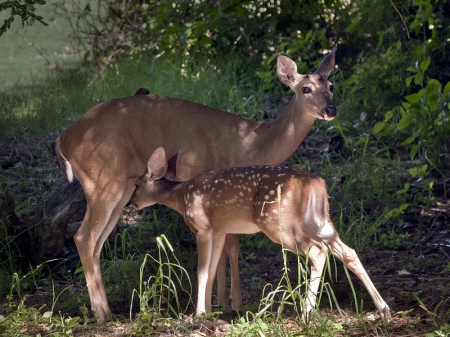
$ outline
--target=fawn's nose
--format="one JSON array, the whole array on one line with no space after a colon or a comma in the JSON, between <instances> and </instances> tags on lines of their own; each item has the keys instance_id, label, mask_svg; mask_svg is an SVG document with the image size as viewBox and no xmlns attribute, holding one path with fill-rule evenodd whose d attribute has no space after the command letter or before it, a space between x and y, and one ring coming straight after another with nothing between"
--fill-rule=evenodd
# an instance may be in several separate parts
<instances>
[{"instance_id":1,"label":"fawn's nose","mask_svg":"<svg viewBox=\"0 0 450 337\"><path fill-rule=\"evenodd\" d=\"M326 112L328 117L335 117L337 115L337 111L336 107L332 104L328 105L325 109L325 113Z\"/></svg>"}]
</instances>

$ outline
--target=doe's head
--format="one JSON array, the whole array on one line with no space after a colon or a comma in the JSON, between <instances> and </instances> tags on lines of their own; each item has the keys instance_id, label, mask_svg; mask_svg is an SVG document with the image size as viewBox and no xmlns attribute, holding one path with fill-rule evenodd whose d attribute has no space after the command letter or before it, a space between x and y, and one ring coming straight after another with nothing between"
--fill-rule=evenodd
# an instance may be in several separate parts
<instances>
[{"instance_id":1,"label":"doe's head","mask_svg":"<svg viewBox=\"0 0 450 337\"><path fill-rule=\"evenodd\" d=\"M313 73L304 75L297 73L297 66L294 61L287 57L282 55L278 55L277 66L277 74L281 82L289 86L295 93L299 104L306 107L305 111L309 111L312 116L319 119L330 120L334 119L338 113L333 103L333 87L332 83L328 81L328 77L335 67L335 56L336 48L333 49L323 60L317 70Z\"/></svg>"}]
</instances>

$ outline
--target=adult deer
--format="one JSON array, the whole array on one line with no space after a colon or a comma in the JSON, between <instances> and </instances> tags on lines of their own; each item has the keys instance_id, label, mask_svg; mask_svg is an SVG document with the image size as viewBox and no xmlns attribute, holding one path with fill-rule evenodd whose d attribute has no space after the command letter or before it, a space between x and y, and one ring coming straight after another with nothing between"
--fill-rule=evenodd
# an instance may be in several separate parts
<instances>
[{"instance_id":1,"label":"adult deer","mask_svg":"<svg viewBox=\"0 0 450 337\"><path fill-rule=\"evenodd\" d=\"M286 167L274 166L260 166L240 167L204 172L185 182L172 182L163 177L169 172L164 148L158 147L149 159L145 175L138 180L131 202L138 210L156 203L165 205L180 213L191 230L195 233L198 253L198 294L196 316L211 310L211 294L216 268L224 246L226 234L251 234L262 231L273 241L296 253L307 256L311 265L311 276L304 314L305 319L315 305L318 288L326 260L328 246L336 257L344 262L347 267L358 276L365 286L378 310L389 321L391 317L390 309L376 289L362 265L355 251L342 242L329 217L329 209L328 196L324 180L308 171L301 171Z\"/></svg>"},{"instance_id":2,"label":"adult deer","mask_svg":"<svg viewBox=\"0 0 450 337\"><path fill-rule=\"evenodd\" d=\"M226 112L189 101L152 95L139 95L112 100L98 104L58 136L55 147L59 165L70 182L76 177L83 186L87 202L87 210L83 221L74 239L80 256L86 279L93 314L102 321L109 320L111 315L100 270L100 252L104 242L116 224L124 207L134 192L136 182L144 173L148 159L158 146L163 146L168 156L174 156L181 148L186 163L173 179L184 181L205 170L239 166L265 164L278 165L288 158L301 143L316 119L331 120L336 116L336 109L333 103L332 85L327 79L335 64L335 48L325 57L315 73L303 75L297 73L297 65L286 56L278 56L277 71L279 79L296 93L283 111L275 120L267 122L251 120ZM239 246L236 234L226 240L232 274L232 285L231 296L233 309L239 310L242 303L237 261ZM225 281L225 258L218 272L219 301L223 306L228 304Z\"/></svg>"}]
</instances>

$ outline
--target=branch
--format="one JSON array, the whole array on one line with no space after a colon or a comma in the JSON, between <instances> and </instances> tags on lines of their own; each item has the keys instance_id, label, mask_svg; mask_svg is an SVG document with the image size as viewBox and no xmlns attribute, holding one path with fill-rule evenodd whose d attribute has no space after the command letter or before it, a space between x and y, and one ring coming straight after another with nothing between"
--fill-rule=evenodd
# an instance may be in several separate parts
<instances>
[{"instance_id":1,"label":"branch","mask_svg":"<svg viewBox=\"0 0 450 337\"><path fill-rule=\"evenodd\" d=\"M8 0L0 4L0 12L10 9L11 11L9 18L5 19L3 24L0 28L0 36L4 34L11 26L11 24L16 16L20 17L23 29L25 24L30 26L36 21L38 21L47 27L48 25L41 16L35 14L35 4L42 5L46 4L45 0Z\"/></svg>"}]
</instances>

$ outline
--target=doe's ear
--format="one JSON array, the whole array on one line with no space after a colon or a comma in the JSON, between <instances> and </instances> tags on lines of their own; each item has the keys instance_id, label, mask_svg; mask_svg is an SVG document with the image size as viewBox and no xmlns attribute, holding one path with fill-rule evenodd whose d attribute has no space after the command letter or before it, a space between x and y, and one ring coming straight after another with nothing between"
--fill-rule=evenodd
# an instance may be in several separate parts
<instances>
[{"instance_id":1,"label":"doe's ear","mask_svg":"<svg viewBox=\"0 0 450 337\"><path fill-rule=\"evenodd\" d=\"M327 79L330 73L334 70L335 64L335 57L336 47L334 47L330 53L326 56L325 57L319 66L315 73L320 75L324 78Z\"/></svg>"},{"instance_id":2,"label":"doe's ear","mask_svg":"<svg viewBox=\"0 0 450 337\"><path fill-rule=\"evenodd\" d=\"M298 73L297 72L297 66L293 60L292 60L288 57L281 55L279 55L277 61L277 74L281 82L289 86L292 86L295 82Z\"/></svg>"},{"instance_id":3,"label":"doe's ear","mask_svg":"<svg viewBox=\"0 0 450 337\"><path fill-rule=\"evenodd\" d=\"M158 147L151 156L148 162L147 167L149 173L151 178L151 180L155 180L160 179L166 174L167 168L167 161L165 152L163 147Z\"/></svg>"}]
</instances>

